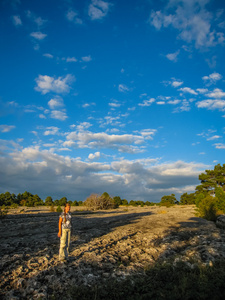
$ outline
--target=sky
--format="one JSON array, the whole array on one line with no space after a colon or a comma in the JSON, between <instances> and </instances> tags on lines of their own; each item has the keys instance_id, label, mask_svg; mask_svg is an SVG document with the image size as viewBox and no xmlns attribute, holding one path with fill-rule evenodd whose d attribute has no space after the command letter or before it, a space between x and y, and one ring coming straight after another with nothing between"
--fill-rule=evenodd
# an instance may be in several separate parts
<instances>
[{"instance_id":1,"label":"sky","mask_svg":"<svg viewBox=\"0 0 225 300\"><path fill-rule=\"evenodd\" d=\"M225 145L225 2L217 0L79 0L0 0L0 192L21 193L28 191L44 199L49 195L55 200L65 196L70 200L84 201L91 193L101 194L105 192L123 199L159 202L162 196L174 194L178 201L183 193L192 193L200 182L197 176L207 169L213 169L215 165L224 163Z\"/></svg>"}]
</instances>

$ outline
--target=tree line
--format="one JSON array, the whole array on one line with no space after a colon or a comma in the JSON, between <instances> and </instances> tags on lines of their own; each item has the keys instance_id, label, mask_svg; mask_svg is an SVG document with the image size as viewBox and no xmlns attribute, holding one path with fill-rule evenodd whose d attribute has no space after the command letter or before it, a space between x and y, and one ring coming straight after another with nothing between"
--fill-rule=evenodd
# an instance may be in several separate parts
<instances>
[{"instance_id":1,"label":"tree line","mask_svg":"<svg viewBox=\"0 0 225 300\"><path fill-rule=\"evenodd\" d=\"M80 201L73 201L69 200L65 197L62 197L59 201L58 199L54 200L53 200L51 196L49 196L44 200L41 199L37 194L33 195L32 193L25 191L24 193L16 195L13 193L8 192L2 193L0 195L0 206L4 206L3 205L12 207L23 206L31 207L38 206L53 206L51 205L58 206L64 206L68 202L72 206L82 206L84 202Z\"/></svg>"}]
</instances>

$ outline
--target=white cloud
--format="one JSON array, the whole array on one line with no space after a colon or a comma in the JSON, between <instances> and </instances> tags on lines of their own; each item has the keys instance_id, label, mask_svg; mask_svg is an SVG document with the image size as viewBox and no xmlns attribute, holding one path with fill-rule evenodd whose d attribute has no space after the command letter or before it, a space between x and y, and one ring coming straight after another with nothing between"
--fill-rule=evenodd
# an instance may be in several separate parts
<instances>
[{"instance_id":1,"label":"white cloud","mask_svg":"<svg viewBox=\"0 0 225 300\"><path fill-rule=\"evenodd\" d=\"M47 34L45 34L41 32L33 32L29 35L32 36L34 38L38 40L42 40L47 37Z\"/></svg>"},{"instance_id":2,"label":"white cloud","mask_svg":"<svg viewBox=\"0 0 225 300\"><path fill-rule=\"evenodd\" d=\"M42 55L45 57L50 58L52 59L54 56L52 54L46 53Z\"/></svg>"},{"instance_id":3,"label":"white cloud","mask_svg":"<svg viewBox=\"0 0 225 300\"><path fill-rule=\"evenodd\" d=\"M209 110L216 110L214 109L222 110L222 112L225 108L225 100L211 99L206 99L208 100L198 101L196 104L197 107L200 108L205 108Z\"/></svg>"},{"instance_id":4,"label":"white cloud","mask_svg":"<svg viewBox=\"0 0 225 300\"><path fill-rule=\"evenodd\" d=\"M175 105L180 103L182 101L180 100L171 100L167 102L169 103L167 104Z\"/></svg>"},{"instance_id":5,"label":"white cloud","mask_svg":"<svg viewBox=\"0 0 225 300\"><path fill-rule=\"evenodd\" d=\"M180 107L177 107L176 110L175 108L173 112L176 113L178 113L186 111L186 112L189 111L190 111L191 107L190 109L190 104L186 99L184 100L183 100Z\"/></svg>"},{"instance_id":6,"label":"white cloud","mask_svg":"<svg viewBox=\"0 0 225 300\"><path fill-rule=\"evenodd\" d=\"M64 106L64 102L62 98L60 97L55 97L51 99L48 103L49 107L52 109L54 109L58 107L62 107Z\"/></svg>"},{"instance_id":7,"label":"white cloud","mask_svg":"<svg viewBox=\"0 0 225 300\"><path fill-rule=\"evenodd\" d=\"M225 92L224 92L220 89L217 88L213 90L214 91L207 94L208 97L217 98L224 98L225 96Z\"/></svg>"},{"instance_id":8,"label":"white cloud","mask_svg":"<svg viewBox=\"0 0 225 300\"><path fill-rule=\"evenodd\" d=\"M181 81L174 80L172 83L173 88L174 87L178 87L182 85L184 83Z\"/></svg>"},{"instance_id":9,"label":"white cloud","mask_svg":"<svg viewBox=\"0 0 225 300\"><path fill-rule=\"evenodd\" d=\"M207 141L209 141L221 138L222 137L218 135L214 135L214 136L207 138Z\"/></svg>"},{"instance_id":10,"label":"white cloud","mask_svg":"<svg viewBox=\"0 0 225 300\"><path fill-rule=\"evenodd\" d=\"M29 191L40 196L44 199L50 194L53 198L57 199L65 196L69 199L84 200L92 193L102 193L106 191L113 196L118 195L128 200L135 199L139 199L145 201L149 200L159 202L162 196L175 192L177 197L187 191L191 192L195 190L195 186L199 183L198 175L205 170L208 166L196 163L179 161L159 164L159 158L151 159L126 160L122 159L110 163L84 162L79 158L73 158L56 154L48 150L42 150L37 146L35 147L29 147L19 150L16 148L12 150L10 154L0 158L1 167L0 170L0 185L4 186L5 190L12 191L12 180L14 183L13 188L13 192L17 194L29 186ZM17 145L10 143L11 147ZM4 141L0 142L4 147Z\"/></svg>"},{"instance_id":11,"label":"white cloud","mask_svg":"<svg viewBox=\"0 0 225 300\"><path fill-rule=\"evenodd\" d=\"M180 52L180 50L179 50L174 53L167 54L166 57L171 61L176 62L177 60L177 58Z\"/></svg>"},{"instance_id":12,"label":"white cloud","mask_svg":"<svg viewBox=\"0 0 225 300\"><path fill-rule=\"evenodd\" d=\"M90 131L86 131L85 125L84 128L77 126L77 131L70 132L66 137L66 139L76 143L76 147L83 148L106 148L117 149L121 152L136 153L143 152L143 148L135 146L142 144L147 140L152 139L152 137L156 132L156 130L144 130L138 134L125 134L119 135L114 134L110 135L104 132L100 132L96 133ZM67 142L64 146L68 146ZM87 126L91 126L88 123Z\"/></svg>"},{"instance_id":13,"label":"white cloud","mask_svg":"<svg viewBox=\"0 0 225 300\"><path fill-rule=\"evenodd\" d=\"M93 20L100 20L104 18L108 13L112 4L108 2L100 0L92 0L91 4L89 6L88 10L88 14L92 21Z\"/></svg>"},{"instance_id":14,"label":"white cloud","mask_svg":"<svg viewBox=\"0 0 225 300\"><path fill-rule=\"evenodd\" d=\"M199 89L195 89L201 94L206 94L208 91L208 89L201 88L197 88Z\"/></svg>"},{"instance_id":15,"label":"white cloud","mask_svg":"<svg viewBox=\"0 0 225 300\"><path fill-rule=\"evenodd\" d=\"M45 75L39 75L35 80L37 84L37 85L35 88L35 89L43 94L46 94L50 92L59 93L68 93L70 90L71 89L70 85L74 80L75 82L75 77L72 75L69 74L64 77L59 77L55 79L55 78Z\"/></svg>"},{"instance_id":16,"label":"white cloud","mask_svg":"<svg viewBox=\"0 0 225 300\"><path fill-rule=\"evenodd\" d=\"M29 10L26 12L26 16L38 26L39 29L41 27L48 21L41 18L42 17L37 17L34 13Z\"/></svg>"},{"instance_id":17,"label":"white cloud","mask_svg":"<svg viewBox=\"0 0 225 300\"><path fill-rule=\"evenodd\" d=\"M15 128L17 127L13 125L0 125L0 130L2 133L9 132Z\"/></svg>"},{"instance_id":18,"label":"white cloud","mask_svg":"<svg viewBox=\"0 0 225 300\"><path fill-rule=\"evenodd\" d=\"M218 73L215 72L213 73L208 76L205 76L201 78L206 82L210 84L215 84L217 81L222 79L222 75Z\"/></svg>"},{"instance_id":19,"label":"white cloud","mask_svg":"<svg viewBox=\"0 0 225 300\"><path fill-rule=\"evenodd\" d=\"M109 102L109 106L114 107L112 108L117 108L121 106L121 104L117 102L111 102L110 104Z\"/></svg>"},{"instance_id":20,"label":"white cloud","mask_svg":"<svg viewBox=\"0 0 225 300\"><path fill-rule=\"evenodd\" d=\"M54 119L56 119L62 121L66 120L68 117L66 114L66 112L57 110L52 110L54 111L51 111L50 117Z\"/></svg>"},{"instance_id":21,"label":"white cloud","mask_svg":"<svg viewBox=\"0 0 225 300\"><path fill-rule=\"evenodd\" d=\"M99 159L101 155L100 152L95 152L94 154L92 153L89 154L88 159L90 160Z\"/></svg>"},{"instance_id":22,"label":"white cloud","mask_svg":"<svg viewBox=\"0 0 225 300\"><path fill-rule=\"evenodd\" d=\"M92 106L95 106L97 104L93 102L91 103L86 103L81 106L84 108Z\"/></svg>"},{"instance_id":23,"label":"white cloud","mask_svg":"<svg viewBox=\"0 0 225 300\"><path fill-rule=\"evenodd\" d=\"M22 21L19 15L15 15L17 16L13 16L12 19L14 25L17 26L21 26L22 25Z\"/></svg>"},{"instance_id":24,"label":"white cloud","mask_svg":"<svg viewBox=\"0 0 225 300\"><path fill-rule=\"evenodd\" d=\"M68 57L66 60L66 62L77 62L77 59L74 57Z\"/></svg>"},{"instance_id":25,"label":"white cloud","mask_svg":"<svg viewBox=\"0 0 225 300\"><path fill-rule=\"evenodd\" d=\"M124 84L119 84L118 89L120 92L126 92L131 90Z\"/></svg>"},{"instance_id":26,"label":"white cloud","mask_svg":"<svg viewBox=\"0 0 225 300\"><path fill-rule=\"evenodd\" d=\"M83 62L90 62L92 59L90 54L89 56L85 56L81 58Z\"/></svg>"},{"instance_id":27,"label":"white cloud","mask_svg":"<svg viewBox=\"0 0 225 300\"><path fill-rule=\"evenodd\" d=\"M44 133L45 136L52 135L58 135L59 131L59 128L57 127L52 126L45 128L47 129Z\"/></svg>"},{"instance_id":28,"label":"white cloud","mask_svg":"<svg viewBox=\"0 0 225 300\"><path fill-rule=\"evenodd\" d=\"M198 95L199 94L192 89L188 87L183 87L185 88L180 88L179 91L181 91L185 93L189 93L194 95Z\"/></svg>"},{"instance_id":29,"label":"white cloud","mask_svg":"<svg viewBox=\"0 0 225 300\"><path fill-rule=\"evenodd\" d=\"M43 114L39 114L39 118L44 119L46 119L46 116Z\"/></svg>"},{"instance_id":30,"label":"white cloud","mask_svg":"<svg viewBox=\"0 0 225 300\"><path fill-rule=\"evenodd\" d=\"M138 103L139 106L151 106L151 104L155 102L155 99L154 98L150 98L150 99L145 100L141 103Z\"/></svg>"},{"instance_id":31,"label":"white cloud","mask_svg":"<svg viewBox=\"0 0 225 300\"><path fill-rule=\"evenodd\" d=\"M66 16L67 20L76 24L83 24L83 23L82 19L78 17L78 13L75 11L71 9L69 9L66 14Z\"/></svg>"},{"instance_id":32,"label":"white cloud","mask_svg":"<svg viewBox=\"0 0 225 300\"><path fill-rule=\"evenodd\" d=\"M213 145L217 148L215 149L225 149L225 144L219 143L217 143Z\"/></svg>"},{"instance_id":33,"label":"white cloud","mask_svg":"<svg viewBox=\"0 0 225 300\"><path fill-rule=\"evenodd\" d=\"M43 26L47 21L48 20L45 20L40 17L36 17L35 19L34 17L34 21L38 26L39 27Z\"/></svg>"},{"instance_id":34,"label":"white cloud","mask_svg":"<svg viewBox=\"0 0 225 300\"><path fill-rule=\"evenodd\" d=\"M224 33L218 32L214 29L212 29L211 22L213 18L213 14L205 8L208 1L185 1L173 0L165 7L164 11L152 11L149 18L149 23L154 26L158 30L172 26L179 31L178 38L183 40L189 43L194 42L196 48L205 48L215 46L224 42Z\"/></svg>"}]
</instances>

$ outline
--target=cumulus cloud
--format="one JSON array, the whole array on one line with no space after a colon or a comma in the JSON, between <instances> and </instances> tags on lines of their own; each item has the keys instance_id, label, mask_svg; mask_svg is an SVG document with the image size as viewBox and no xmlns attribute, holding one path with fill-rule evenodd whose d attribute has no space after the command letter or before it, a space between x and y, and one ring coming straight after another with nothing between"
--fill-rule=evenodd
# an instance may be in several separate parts
<instances>
[{"instance_id":1,"label":"cumulus cloud","mask_svg":"<svg viewBox=\"0 0 225 300\"><path fill-rule=\"evenodd\" d=\"M33 32L29 35L32 37L38 40L42 40L46 38L47 36L48 35L41 32Z\"/></svg>"},{"instance_id":2,"label":"cumulus cloud","mask_svg":"<svg viewBox=\"0 0 225 300\"><path fill-rule=\"evenodd\" d=\"M202 88L197 88L199 89L195 89L201 94L206 94L208 91L208 89Z\"/></svg>"},{"instance_id":3,"label":"cumulus cloud","mask_svg":"<svg viewBox=\"0 0 225 300\"><path fill-rule=\"evenodd\" d=\"M222 137L218 135L214 135L214 136L207 138L207 141L215 140L220 138Z\"/></svg>"},{"instance_id":4,"label":"cumulus cloud","mask_svg":"<svg viewBox=\"0 0 225 300\"><path fill-rule=\"evenodd\" d=\"M58 135L59 131L59 128L57 127L52 126L45 128L47 129L44 133L45 136L52 135Z\"/></svg>"},{"instance_id":5,"label":"cumulus cloud","mask_svg":"<svg viewBox=\"0 0 225 300\"><path fill-rule=\"evenodd\" d=\"M77 59L74 57L68 57L66 60L66 62L77 62Z\"/></svg>"},{"instance_id":6,"label":"cumulus cloud","mask_svg":"<svg viewBox=\"0 0 225 300\"><path fill-rule=\"evenodd\" d=\"M164 11L156 11L152 10L149 19L149 23L153 26L158 30L171 26L176 29L179 33L178 38L183 40L188 43L194 42L196 48L204 48L216 46L218 44L222 44L224 41L224 33L217 31L212 28L211 22L213 18L213 14L205 8L208 1L184 1L174 0L169 2L169 4L165 7Z\"/></svg>"},{"instance_id":7,"label":"cumulus cloud","mask_svg":"<svg viewBox=\"0 0 225 300\"><path fill-rule=\"evenodd\" d=\"M216 110L214 109L222 110L222 112L225 108L225 100L215 99L206 99L208 100L204 100L196 102L196 106L199 108L205 108L209 110Z\"/></svg>"},{"instance_id":8,"label":"cumulus cloud","mask_svg":"<svg viewBox=\"0 0 225 300\"><path fill-rule=\"evenodd\" d=\"M17 194L23 190L29 190L31 193L40 195L44 200L49 194L54 198L60 198L66 195L68 199L83 200L92 193L102 193L106 190L111 196L119 195L127 200L136 199L147 201L147 200L159 202L162 196L173 193L175 193L177 197L186 191L190 192L194 191L195 187L199 182L198 175L205 170L208 166L196 163L179 161L168 164L164 163L159 164L159 159L129 160L122 159L114 161L110 164L106 163L91 162L84 162L79 158L72 158L68 156L62 156L46 150L41 150L39 146L20 149L15 149L9 154L0 157L1 168L0 171L0 184L4 192L8 190ZM99 156L96 151L93 155Z\"/></svg>"},{"instance_id":9,"label":"cumulus cloud","mask_svg":"<svg viewBox=\"0 0 225 300\"><path fill-rule=\"evenodd\" d=\"M176 62L177 60L177 58L180 52L180 50L179 50L174 53L167 54L166 57L171 61Z\"/></svg>"},{"instance_id":10,"label":"cumulus cloud","mask_svg":"<svg viewBox=\"0 0 225 300\"><path fill-rule=\"evenodd\" d=\"M91 160L99 159L101 155L100 152L96 152L93 154L94 153L90 153L88 157L90 161Z\"/></svg>"},{"instance_id":11,"label":"cumulus cloud","mask_svg":"<svg viewBox=\"0 0 225 300\"><path fill-rule=\"evenodd\" d=\"M89 103L85 103L81 106L84 108L91 107L89 106L94 106L97 104L93 102Z\"/></svg>"},{"instance_id":12,"label":"cumulus cloud","mask_svg":"<svg viewBox=\"0 0 225 300\"><path fill-rule=\"evenodd\" d=\"M117 102L110 102L109 105L110 106L114 108L117 108L121 106L121 104Z\"/></svg>"},{"instance_id":13,"label":"cumulus cloud","mask_svg":"<svg viewBox=\"0 0 225 300\"><path fill-rule=\"evenodd\" d=\"M177 100L172 100L168 101L168 104L175 105L179 104L181 101L182 100L179 100L175 99Z\"/></svg>"},{"instance_id":14,"label":"cumulus cloud","mask_svg":"<svg viewBox=\"0 0 225 300\"><path fill-rule=\"evenodd\" d=\"M207 83L210 84L215 84L217 81L222 79L222 75L218 73L215 72L213 73L208 76L205 76L201 78Z\"/></svg>"},{"instance_id":15,"label":"cumulus cloud","mask_svg":"<svg viewBox=\"0 0 225 300\"><path fill-rule=\"evenodd\" d=\"M171 84L172 86L176 88L177 87L181 86L183 83L184 82L180 81L174 80Z\"/></svg>"},{"instance_id":16,"label":"cumulus cloud","mask_svg":"<svg viewBox=\"0 0 225 300\"><path fill-rule=\"evenodd\" d=\"M92 0L91 4L89 6L88 10L88 14L91 20L100 20L104 18L108 13L112 5L111 3L105 1L99 0Z\"/></svg>"},{"instance_id":17,"label":"cumulus cloud","mask_svg":"<svg viewBox=\"0 0 225 300\"><path fill-rule=\"evenodd\" d=\"M68 93L70 90L71 89L70 85L74 80L75 82L75 77L72 75L69 74L64 77L60 77L56 78L45 75L39 75L35 80L37 84L37 85L35 88L35 90L41 92L42 94L46 94L50 92L59 93Z\"/></svg>"},{"instance_id":18,"label":"cumulus cloud","mask_svg":"<svg viewBox=\"0 0 225 300\"><path fill-rule=\"evenodd\" d=\"M0 130L2 133L9 132L15 128L17 127L13 125L0 125Z\"/></svg>"},{"instance_id":19,"label":"cumulus cloud","mask_svg":"<svg viewBox=\"0 0 225 300\"><path fill-rule=\"evenodd\" d=\"M56 119L62 121L66 120L68 117L66 113L67 112L56 110L52 110L54 111L51 111L50 117L54 119Z\"/></svg>"},{"instance_id":20,"label":"cumulus cloud","mask_svg":"<svg viewBox=\"0 0 225 300\"><path fill-rule=\"evenodd\" d=\"M25 12L27 13L26 14L27 18L28 18L38 26L38 28L42 27L47 21L48 20L45 20L41 17L37 17L34 13L29 10Z\"/></svg>"},{"instance_id":21,"label":"cumulus cloud","mask_svg":"<svg viewBox=\"0 0 225 300\"><path fill-rule=\"evenodd\" d=\"M179 91L181 91L185 93L189 93L194 95L198 95L199 94L192 89L188 87L183 87L185 88L180 88Z\"/></svg>"},{"instance_id":22,"label":"cumulus cloud","mask_svg":"<svg viewBox=\"0 0 225 300\"><path fill-rule=\"evenodd\" d=\"M225 149L225 144L219 143L217 143L213 145L216 147L214 148L219 149Z\"/></svg>"},{"instance_id":23,"label":"cumulus cloud","mask_svg":"<svg viewBox=\"0 0 225 300\"><path fill-rule=\"evenodd\" d=\"M80 59L84 62L90 62L92 59L91 55L87 55L89 56L84 56Z\"/></svg>"},{"instance_id":24,"label":"cumulus cloud","mask_svg":"<svg viewBox=\"0 0 225 300\"><path fill-rule=\"evenodd\" d=\"M43 114L39 114L39 118L42 119L47 119L45 115Z\"/></svg>"},{"instance_id":25,"label":"cumulus cloud","mask_svg":"<svg viewBox=\"0 0 225 300\"><path fill-rule=\"evenodd\" d=\"M57 107L62 107L64 106L64 102L62 98L60 97L55 97L51 99L48 103L49 107L52 109L59 108Z\"/></svg>"},{"instance_id":26,"label":"cumulus cloud","mask_svg":"<svg viewBox=\"0 0 225 300\"><path fill-rule=\"evenodd\" d=\"M217 88L213 90L214 91L207 94L208 97L217 98L224 98L225 96L225 92L224 92L220 89Z\"/></svg>"},{"instance_id":27,"label":"cumulus cloud","mask_svg":"<svg viewBox=\"0 0 225 300\"><path fill-rule=\"evenodd\" d=\"M22 21L19 15L15 15L17 16L13 16L12 19L14 25L17 26L21 26L22 25Z\"/></svg>"},{"instance_id":28,"label":"cumulus cloud","mask_svg":"<svg viewBox=\"0 0 225 300\"><path fill-rule=\"evenodd\" d=\"M67 140L72 142L71 145L80 148L103 148L116 149L120 152L135 153L139 153L144 151L143 147L138 146L145 143L148 140L152 139L156 132L156 130L151 129L141 131L134 134L108 134L104 132L99 132L97 133L86 130L85 126L84 124L82 128L77 126L77 130L70 133L66 136L67 141L62 146L68 146ZM89 126L89 124L86 125Z\"/></svg>"},{"instance_id":29,"label":"cumulus cloud","mask_svg":"<svg viewBox=\"0 0 225 300\"><path fill-rule=\"evenodd\" d=\"M54 56L52 54L46 53L42 55L45 57L50 58L52 59Z\"/></svg>"},{"instance_id":30,"label":"cumulus cloud","mask_svg":"<svg viewBox=\"0 0 225 300\"><path fill-rule=\"evenodd\" d=\"M131 90L124 84L119 84L118 89L120 92L126 92Z\"/></svg>"},{"instance_id":31,"label":"cumulus cloud","mask_svg":"<svg viewBox=\"0 0 225 300\"><path fill-rule=\"evenodd\" d=\"M142 107L147 106L151 106L151 104L155 102L155 99L154 98L150 98L150 99L145 100L144 99L142 103L138 103L139 106L144 106Z\"/></svg>"},{"instance_id":32,"label":"cumulus cloud","mask_svg":"<svg viewBox=\"0 0 225 300\"><path fill-rule=\"evenodd\" d=\"M82 19L78 17L78 13L72 9L69 9L66 14L66 16L67 20L76 24L83 24L83 23Z\"/></svg>"}]
</instances>

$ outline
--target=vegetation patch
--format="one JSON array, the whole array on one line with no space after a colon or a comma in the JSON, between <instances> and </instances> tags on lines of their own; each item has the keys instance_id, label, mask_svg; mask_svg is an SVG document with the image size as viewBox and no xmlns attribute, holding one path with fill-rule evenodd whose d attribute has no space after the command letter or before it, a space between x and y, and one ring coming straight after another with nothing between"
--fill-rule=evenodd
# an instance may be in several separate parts
<instances>
[{"instance_id":1,"label":"vegetation patch","mask_svg":"<svg viewBox=\"0 0 225 300\"><path fill-rule=\"evenodd\" d=\"M68 299L71 297L72 299L93 300L107 299L114 300L124 299L135 300L155 299L159 300L163 299L172 300L187 300L198 299L207 300L225 299L225 287L224 283L225 279L225 261L219 261L212 266L193 265L189 266L184 262L180 262L175 264L169 263L159 263L145 271L145 274L137 274L125 279L109 279L101 280L98 285L88 286L71 286L66 295L60 295L60 299ZM57 295L52 295L52 299L59 299Z\"/></svg>"}]
</instances>

